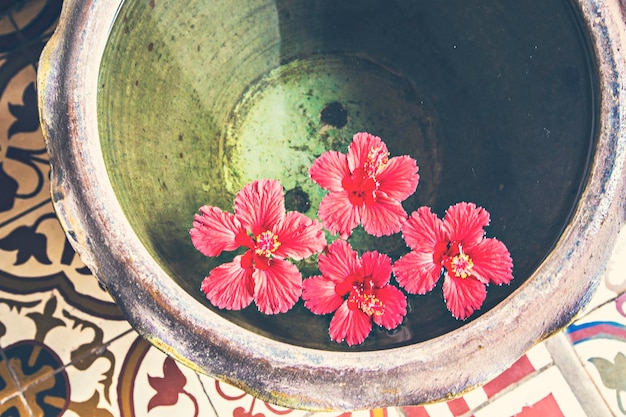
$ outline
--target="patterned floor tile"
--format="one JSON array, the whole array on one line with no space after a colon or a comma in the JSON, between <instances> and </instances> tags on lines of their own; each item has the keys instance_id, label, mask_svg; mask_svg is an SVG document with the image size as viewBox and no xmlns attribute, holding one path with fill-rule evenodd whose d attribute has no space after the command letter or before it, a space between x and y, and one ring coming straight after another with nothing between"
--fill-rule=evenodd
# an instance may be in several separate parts
<instances>
[{"instance_id":1,"label":"patterned floor tile","mask_svg":"<svg viewBox=\"0 0 626 417\"><path fill-rule=\"evenodd\" d=\"M205 388L208 395L218 412L220 417L236 417L240 416L273 417L278 416L301 417L309 413L297 410L292 410L277 406L261 401L242 391L225 383L209 378L204 380ZM341 413L329 414L336 415Z\"/></svg>"},{"instance_id":2,"label":"patterned floor tile","mask_svg":"<svg viewBox=\"0 0 626 417\"><path fill-rule=\"evenodd\" d=\"M15 380L11 373L12 367L9 366L9 360L1 349L0 352L0 416L4 416L5 411L22 404L20 396L21 388L18 381Z\"/></svg>"},{"instance_id":3,"label":"patterned floor tile","mask_svg":"<svg viewBox=\"0 0 626 417\"><path fill-rule=\"evenodd\" d=\"M14 397L8 398L4 402L0 402L0 416L7 417L17 417L26 416L31 417L30 410L23 395L19 395Z\"/></svg>"},{"instance_id":4,"label":"patterned floor tile","mask_svg":"<svg viewBox=\"0 0 626 417\"><path fill-rule=\"evenodd\" d=\"M69 304L90 314L111 320L123 320L121 313L109 295L101 287L70 246L52 208L50 201L46 200L44 205L37 207L8 224L0 228L0 281L0 290L18 294L57 289Z\"/></svg>"},{"instance_id":5,"label":"patterned floor tile","mask_svg":"<svg viewBox=\"0 0 626 417\"><path fill-rule=\"evenodd\" d=\"M64 369L68 378L69 389L67 392L65 405L50 416L79 417L89 416L106 417L119 417L198 416L217 417L216 411L205 393L201 377L191 370L179 364L147 343L132 330L102 347L107 351L95 353L85 358L82 364L75 363ZM57 404L62 406L60 399Z\"/></svg>"},{"instance_id":6,"label":"patterned floor tile","mask_svg":"<svg viewBox=\"0 0 626 417\"><path fill-rule=\"evenodd\" d=\"M35 67L42 48L56 25L62 4L62 0L15 0L11 2L7 1L0 2L0 54L11 55L19 54Z\"/></svg>"},{"instance_id":7,"label":"patterned floor tile","mask_svg":"<svg viewBox=\"0 0 626 417\"><path fill-rule=\"evenodd\" d=\"M567 329L568 336L578 356L614 414L618 416L626 416L626 294L623 294L612 302L604 305L576 322Z\"/></svg>"},{"instance_id":8,"label":"patterned floor tile","mask_svg":"<svg viewBox=\"0 0 626 417\"><path fill-rule=\"evenodd\" d=\"M91 316L67 304L56 289L47 292L19 295L0 292L0 315L1 319L0 334L0 343L5 358L4 362L9 371L2 374L10 376L10 380L3 377L6 385L13 384L26 391L44 379L54 380L54 387L69 385L68 369L77 370L92 369L93 362L98 362L98 371L94 381L99 381L104 387L112 385L114 359L105 344L129 330L129 325L122 321L104 321L100 318ZM108 363L109 367L105 371L101 368ZM67 364L72 364L72 368L67 368Z\"/></svg>"},{"instance_id":9,"label":"patterned floor tile","mask_svg":"<svg viewBox=\"0 0 626 417\"><path fill-rule=\"evenodd\" d=\"M0 107L0 180L0 226L8 223L33 207L49 198L48 169L48 160L42 135L39 126L36 90L36 69L40 53L57 21L62 0L22 0L11 3L3 2L0 17Z\"/></svg>"},{"instance_id":10,"label":"patterned floor tile","mask_svg":"<svg viewBox=\"0 0 626 417\"><path fill-rule=\"evenodd\" d=\"M587 417L601 417L613 415L598 389L587 373L568 337L563 331L548 339L545 343L553 359L554 363L558 368L566 380L570 388L585 410Z\"/></svg>"},{"instance_id":11,"label":"patterned floor tile","mask_svg":"<svg viewBox=\"0 0 626 417\"><path fill-rule=\"evenodd\" d=\"M44 142L38 123L37 101L35 88L36 74L34 67L28 62L23 62L24 66L17 71L9 78L0 98L0 126L5 127L0 130L0 186L3 191L0 200L0 225L6 224L39 203L49 199L49 185L48 176L49 172L48 159ZM0 83L2 72L10 71L9 64L13 61L7 61L0 69Z\"/></svg>"},{"instance_id":12,"label":"patterned floor tile","mask_svg":"<svg viewBox=\"0 0 626 417\"><path fill-rule=\"evenodd\" d=\"M217 411L206 394L202 380L207 378L178 363L140 338L135 337L124 360L118 381L118 403L120 408L121 416L127 417L160 416L168 416L195 417L200 415L209 417L218 415Z\"/></svg>"},{"instance_id":13,"label":"patterned floor tile","mask_svg":"<svg viewBox=\"0 0 626 417\"><path fill-rule=\"evenodd\" d=\"M514 389L526 379L531 377L552 364L552 358L545 345L541 343L534 347L502 373L484 385L473 390L460 397L447 402L415 407L403 407L407 417L456 417L468 415L473 410L478 409L495 398Z\"/></svg>"},{"instance_id":14,"label":"patterned floor tile","mask_svg":"<svg viewBox=\"0 0 626 417\"><path fill-rule=\"evenodd\" d=\"M52 1L22 0L20 1L14 1L15 5L11 10L11 16L13 24L20 32L26 32L25 36L31 33L36 33L41 35L45 35L54 28L58 15L60 12L61 1ZM45 30L35 30L34 26L43 27Z\"/></svg>"},{"instance_id":15,"label":"patterned floor tile","mask_svg":"<svg viewBox=\"0 0 626 417\"><path fill-rule=\"evenodd\" d=\"M131 339L136 338L136 333L129 331L116 340L100 346L99 350L83 356L71 365L60 369L55 373L29 386L24 392L24 397L33 416L52 417L64 416L77 417L115 417L130 414L122 414L118 405L119 374L124 362L124 355L128 347L121 343L121 352L119 341L131 334Z\"/></svg>"},{"instance_id":16,"label":"patterned floor tile","mask_svg":"<svg viewBox=\"0 0 626 417\"><path fill-rule=\"evenodd\" d=\"M48 349L56 356L54 369L80 360L84 356L96 351L104 344L130 329L130 325L126 322L120 320L112 321L103 319L97 316L92 316L69 305L58 291L54 289L49 291L24 295L12 294L0 291L0 344L6 355L10 359L9 353L13 347L18 346L20 351L25 351L27 345L32 352L29 358L29 364L36 363L39 350Z\"/></svg>"},{"instance_id":17,"label":"patterned floor tile","mask_svg":"<svg viewBox=\"0 0 626 417\"><path fill-rule=\"evenodd\" d=\"M65 369L70 387L68 404L63 416L86 416L79 411L89 403L96 412L92 415L122 417L157 417L184 416L195 417L199 416L216 417L340 417L404 417L403 413L394 408L353 412L316 413L305 411L288 409L263 402L244 392L227 384L215 380L205 375L201 375L180 364L149 344L134 332L129 332L106 346L114 359L114 363L112 376L113 384L108 387L108 393L94 382L100 380L103 374L94 361L90 368L79 372L72 366ZM94 355L97 359L101 355Z\"/></svg>"},{"instance_id":18,"label":"patterned floor tile","mask_svg":"<svg viewBox=\"0 0 626 417\"><path fill-rule=\"evenodd\" d=\"M468 414L477 417L501 417L505 416L532 417L584 417L586 414L579 401L569 387L562 374L556 366L552 366L537 373L531 378L525 380L514 388L516 389L495 398L484 406Z\"/></svg>"},{"instance_id":19,"label":"patterned floor tile","mask_svg":"<svg viewBox=\"0 0 626 417\"><path fill-rule=\"evenodd\" d=\"M298 417L312 416L323 417L351 416L358 417L401 417L396 409L366 411L350 413L314 413L298 410L293 410L266 403L234 387L204 375L200 375L173 360L135 335L129 335L112 345L119 345L131 343L128 347L118 378L117 387L117 401L119 408L119 416L129 417L142 416L175 416L254 417L277 417L281 416Z\"/></svg>"}]
</instances>

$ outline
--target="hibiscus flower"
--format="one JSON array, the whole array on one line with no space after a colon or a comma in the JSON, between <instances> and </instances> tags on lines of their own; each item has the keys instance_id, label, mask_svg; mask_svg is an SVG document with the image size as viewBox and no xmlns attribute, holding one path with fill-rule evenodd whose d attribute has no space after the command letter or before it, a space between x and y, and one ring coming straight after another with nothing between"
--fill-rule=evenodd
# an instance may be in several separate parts
<instances>
[{"instance_id":1,"label":"hibiscus flower","mask_svg":"<svg viewBox=\"0 0 626 417\"><path fill-rule=\"evenodd\" d=\"M413 250L394 263L393 271L398 283L408 292L414 294L424 294L432 290L442 274L444 276L443 295L448 309L455 318L464 320L481 307L486 297L488 284L508 284L513 278L512 272L513 264L509 251L503 243L497 239L484 237L484 227L490 223L490 215L485 209L474 204L462 202L450 207L442 220L432 213L429 207L421 207L411 215L401 229L406 243Z\"/></svg>"},{"instance_id":2,"label":"hibiscus flower","mask_svg":"<svg viewBox=\"0 0 626 417\"><path fill-rule=\"evenodd\" d=\"M200 285L209 302L219 308L238 310L246 307L254 300L261 313L270 314L286 312L298 301L302 291L302 277L298 268L287 259L302 260L322 250L327 245L321 224L298 212L285 212L283 188L277 180L258 180L246 185L237 195L234 202L234 215L212 206L200 207L201 214L196 214L190 234L194 246L204 255L214 257L220 255L222 251L232 251L242 247L247 249L243 255L237 255L232 262L222 264L213 269Z\"/></svg>"},{"instance_id":3,"label":"hibiscus flower","mask_svg":"<svg viewBox=\"0 0 626 417\"><path fill-rule=\"evenodd\" d=\"M365 252L360 259L357 254L345 240L335 240L319 258L318 266L322 275L310 277L304 281L302 297L307 308L316 314L328 314L334 312L330 324L329 333L332 340L341 343L344 339L350 346L362 343L372 330L372 322L389 330L393 329L401 323L406 313L406 298L399 289L389 284L392 268L391 259L386 255L375 251Z\"/></svg>"},{"instance_id":4,"label":"hibiscus flower","mask_svg":"<svg viewBox=\"0 0 626 417\"><path fill-rule=\"evenodd\" d=\"M375 236L390 235L399 231L408 216L400 203L415 192L419 179L418 168L415 160L407 155L389 158L389 153L385 144L379 137L364 132L355 134L346 154L335 151L327 151L315 160L309 171L311 178L321 187L330 191L321 201L317 215L332 234L339 233L342 238L347 239L354 228L361 224L366 232Z\"/></svg>"}]
</instances>

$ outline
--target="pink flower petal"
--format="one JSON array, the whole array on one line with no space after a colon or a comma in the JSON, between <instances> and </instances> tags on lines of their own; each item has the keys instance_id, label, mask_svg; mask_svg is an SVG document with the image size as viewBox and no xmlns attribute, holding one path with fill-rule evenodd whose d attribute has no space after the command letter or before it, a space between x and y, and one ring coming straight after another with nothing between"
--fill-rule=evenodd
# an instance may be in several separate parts
<instances>
[{"instance_id":1,"label":"pink flower petal","mask_svg":"<svg viewBox=\"0 0 626 417\"><path fill-rule=\"evenodd\" d=\"M309 174L312 180L314 181L323 188L332 191L343 191L342 180L351 174L348 168L346 155L335 151L327 151L315 160L309 170Z\"/></svg>"},{"instance_id":2,"label":"pink flower petal","mask_svg":"<svg viewBox=\"0 0 626 417\"><path fill-rule=\"evenodd\" d=\"M363 269L363 277L371 278L375 287L382 287L389 282L392 270L392 263L390 258L385 254L381 254L375 251L364 252L361 258L361 262Z\"/></svg>"},{"instance_id":3,"label":"pink flower petal","mask_svg":"<svg viewBox=\"0 0 626 417\"><path fill-rule=\"evenodd\" d=\"M375 295L384 305L384 312L381 316L373 315L372 318L374 323L387 329L392 330L402 323L407 311L406 308L407 304L405 295L397 288L391 285L387 285L375 291Z\"/></svg>"},{"instance_id":4,"label":"pink flower petal","mask_svg":"<svg viewBox=\"0 0 626 417\"><path fill-rule=\"evenodd\" d=\"M241 266L241 256L236 256L233 262L223 264L213 269L207 277L202 282L201 289L205 294L207 299L216 307L231 310L239 310L249 305L253 298L252 269L243 269Z\"/></svg>"},{"instance_id":5,"label":"pink flower petal","mask_svg":"<svg viewBox=\"0 0 626 417\"><path fill-rule=\"evenodd\" d=\"M414 193L418 184L419 180L418 168L415 160L407 155L394 157L389 160L385 168L376 177L379 183L379 190L386 193L388 197L395 199L401 202Z\"/></svg>"},{"instance_id":6,"label":"pink flower petal","mask_svg":"<svg viewBox=\"0 0 626 417\"><path fill-rule=\"evenodd\" d=\"M240 223L233 214L225 212L216 207L210 206L204 206L200 208L201 214L194 215L193 227L190 231L191 240L196 249L206 256L218 256L223 251L233 251L241 246L236 240L237 235L245 232Z\"/></svg>"},{"instance_id":7,"label":"pink flower petal","mask_svg":"<svg viewBox=\"0 0 626 417\"><path fill-rule=\"evenodd\" d=\"M364 165L372 149L379 148L384 152L387 152L387 148L383 141L378 137L366 132L359 132L354 135L352 143L349 146L347 154L347 159L350 172L354 172L358 168L363 168Z\"/></svg>"},{"instance_id":8,"label":"pink flower petal","mask_svg":"<svg viewBox=\"0 0 626 417\"><path fill-rule=\"evenodd\" d=\"M326 245L326 241L322 224L314 220L299 212L287 212L282 221L278 223L274 229L280 243L278 249L274 252L274 256L281 258L291 258L296 260L300 260L308 257L315 253L320 252Z\"/></svg>"},{"instance_id":9,"label":"pink flower petal","mask_svg":"<svg viewBox=\"0 0 626 417\"><path fill-rule=\"evenodd\" d=\"M344 339L350 347L362 343L369 334L372 327L371 318L360 310L350 310L345 301L337 310L333 316L330 323L329 333L332 340L341 343Z\"/></svg>"},{"instance_id":10,"label":"pink flower petal","mask_svg":"<svg viewBox=\"0 0 626 417\"><path fill-rule=\"evenodd\" d=\"M406 219L407 215L399 201L388 197L383 192L377 193L375 204L365 204L363 210L361 217L361 222L365 231L370 234L377 237L390 235L399 232L403 223Z\"/></svg>"},{"instance_id":11,"label":"pink flower petal","mask_svg":"<svg viewBox=\"0 0 626 417\"><path fill-rule=\"evenodd\" d=\"M270 314L283 313L289 310L293 307L300 297L302 292L302 277L296 266L286 260L276 259L271 259L269 267L265 270L255 269L253 274L255 287L254 288L254 298L259 311L265 314Z\"/></svg>"},{"instance_id":12,"label":"pink flower petal","mask_svg":"<svg viewBox=\"0 0 626 417\"><path fill-rule=\"evenodd\" d=\"M423 252L427 252L431 254L431 258L435 251L436 244L441 241L447 241L448 239L444 229L444 223L431 211L430 207L423 206L411 214L411 215L402 227L402 232L405 242L411 249Z\"/></svg>"},{"instance_id":13,"label":"pink flower petal","mask_svg":"<svg viewBox=\"0 0 626 417\"><path fill-rule=\"evenodd\" d=\"M327 314L336 310L344 302L343 298L338 295L335 290L335 282L323 276L313 276L303 281L303 288L302 299L303 297L305 307L315 314Z\"/></svg>"},{"instance_id":14,"label":"pink flower petal","mask_svg":"<svg viewBox=\"0 0 626 417\"><path fill-rule=\"evenodd\" d=\"M340 239L335 241L327 247L326 251L319 256L318 262L318 266L324 277L336 283L342 283L350 276L354 274L360 269L361 265L357 252L352 249L349 243Z\"/></svg>"},{"instance_id":15,"label":"pink flower petal","mask_svg":"<svg viewBox=\"0 0 626 417\"><path fill-rule=\"evenodd\" d=\"M270 229L284 217L285 211L283 189L282 185L277 180L255 180L242 188L236 196L234 204L235 214L245 228L255 235Z\"/></svg>"},{"instance_id":16,"label":"pink flower petal","mask_svg":"<svg viewBox=\"0 0 626 417\"><path fill-rule=\"evenodd\" d=\"M325 227L330 233L335 234L339 233L343 239L347 239L350 235L352 231L361 222L360 207L353 206L345 192L330 192L321 201L318 211L318 216L322 221Z\"/></svg>"},{"instance_id":17,"label":"pink flower petal","mask_svg":"<svg viewBox=\"0 0 626 417\"><path fill-rule=\"evenodd\" d=\"M490 215L484 208L478 207L473 203L460 202L454 205L449 208L444 218L444 225L449 235L451 241L462 242L464 250L478 243L484 236L484 228L490 223Z\"/></svg>"},{"instance_id":18,"label":"pink flower petal","mask_svg":"<svg viewBox=\"0 0 626 417\"><path fill-rule=\"evenodd\" d=\"M480 309L486 297L486 286L479 281L470 277L465 279L461 278L457 278L446 274L444 279L443 290L444 299L448 309L455 318L462 320L466 319L476 310Z\"/></svg>"},{"instance_id":19,"label":"pink flower petal","mask_svg":"<svg viewBox=\"0 0 626 417\"><path fill-rule=\"evenodd\" d=\"M484 283L493 283L498 285L507 284L513 279L512 271L513 267L513 262L509 252L504 243L496 239L489 238L483 240L471 249L470 256L474 263L472 271L472 275Z\"/></svg>"},{"instance_id":20,"label":"pink flower petal","mask_svg":"<svg viewBox=\"0 0 626 417\"><path fill-rule=\"evenodd\" d=\"M412 251L402 257L395 262L393 266L393 272L399 285L412 294L426 294L432 290L441 276L442 267L433 262L432 253Z\"/></svg>"}]
</instances>

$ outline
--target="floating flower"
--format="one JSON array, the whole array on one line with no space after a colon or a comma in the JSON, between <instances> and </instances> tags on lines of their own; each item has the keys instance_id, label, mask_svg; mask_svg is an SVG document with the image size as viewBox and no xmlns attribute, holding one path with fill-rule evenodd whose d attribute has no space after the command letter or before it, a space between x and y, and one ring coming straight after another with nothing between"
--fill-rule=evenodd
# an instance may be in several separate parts
<instances>
[{"instance_id":1,"label":"floating flower","mask_svg":"<svg viewBox=\"0 0 626 417\"><path fill-rule=\"evenodd\" d=\"M345 240L335 240L319 258L319 269L323 275L310 277L304 281L302 296L306 307L316 314L327 314L335 312L331 320L329 332L331 339L339 343L345 340L350 346L362 343L371 331L372 321L378 325L390 330L398 326L406 314L406 298L400 290L389 283L392 268L391 259L386 255L375 251L365 252L360 259L357 254Z\"/></svg>"},{"instance_id":2,"label":"floating flower","mask_svg":"<svg viewBox=\"0 0 626 417\"><path fill-rule=\"evenodd\" d=\"M346 155L336 151L327 151L315 160L309 171L311 178L322 187L330 191L322 200L317 214L331 234L339 233L342 238L347 238L355 227L361 224L366 232L375 236L390 235L399 231L408 216L400 203L415 192L419 179L418 168L415 160L407 155L390 158L386 145L380 138L368 133L355 133Z\"/></svg>"},{"instance_id":3,"label":"floating flower","mask_svg":"<svg viewBox=\"0 0 626 417\"><path fill-rule=\"evenodd\" d=\"M513 263L508 250L502 242L496 239L484 237L484 227L488 225L490 220L489 213L482 207L477 208L475 204L462 202L450 207L442 221L427 207L421 207L411 215L402 228L403 238L412 251L395 262L393 271L399 284L409 293L424 294L432 290L443 273L444 277L443 294L448 309L455 318L464 320L481 307L486 297L486 286L491 283L499 285L509 283L513 277L512 273Z\"/></svg>"},{"instance_id":4,"label":"floating flower","mask_svg":"<svg viewBox=\"0 0 626 417\"><path fill-rule=\"evenodd\" d=\"M206 256L219 256L222 251L232 251L242 247L247 249L244 254L235 256L232 262L222 264L213 269L200 285L209 302L219 308L238 310L247 306L254 300L259 310L267 315L288 311L298 300L302 291L302 277L300 271L287 259L302 260L325 248L326 242L321 224L298 212L285 212L283 189L277 180L258 180L246 185L237 195L234 202L234 214L222 211L219 207L205 206L200 208L201 214L196 214L190 234L194 246Z\"/></svg>"}]
</instances>

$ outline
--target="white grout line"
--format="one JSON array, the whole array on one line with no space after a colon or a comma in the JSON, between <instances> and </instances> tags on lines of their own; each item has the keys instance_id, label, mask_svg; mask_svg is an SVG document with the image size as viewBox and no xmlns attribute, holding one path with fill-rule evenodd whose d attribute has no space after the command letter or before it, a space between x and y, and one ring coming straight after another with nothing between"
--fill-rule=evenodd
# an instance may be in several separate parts
<instances>
[{"instance_id":1,"label":"white grout line","mask_svg":"<svg viewBox=\"0 0 626 417\"><path fill-rule=\"evenodd\" d=\"M554 363L559 369L570 388L579 401L581 405L588 417L603 417L615 415L611 411L604 399L582 364L572 345L565 334L562 332L553 336L545 341L546 347L552 356Z\"/></svg>"}]
</instances>

